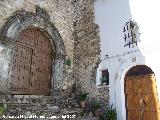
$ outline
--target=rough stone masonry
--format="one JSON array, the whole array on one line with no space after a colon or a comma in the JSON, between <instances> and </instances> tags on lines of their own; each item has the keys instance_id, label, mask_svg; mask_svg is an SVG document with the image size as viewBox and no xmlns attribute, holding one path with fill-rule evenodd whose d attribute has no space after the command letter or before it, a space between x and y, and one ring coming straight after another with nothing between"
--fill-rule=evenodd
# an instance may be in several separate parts
<instances>
[{"instance_id":1,"label":"rough stone masonry","mask_svg":"<svg viewBox=\"0 0 160 120\"><path fill-rule=\"evenodd\" d=\"M94 9L94 0L0 0L0 47L3 48L0 52L0 94L10 94L11 81L10 80L11 76L11 72L9 63L12 61L12 54L14 51L15 42L20 32L28 27L32 27L39 28L43 31L47 32L52 40L56 50L55 55L52 71L53 80L53 84L51 88L51 96L56 92L66 92L66 93L70 91L74 83L80 85L82 91L86 91L90 93L89 96L93 98L97 97L97 93L99 93L96 86L96 69L100 61L100 44L99 29L97 24L95 24ZM71 65L67 66L64 61L68 59L71 60ZM106 89L105 94L108 100L107 91Z\"/></svg>"}]
</instances>

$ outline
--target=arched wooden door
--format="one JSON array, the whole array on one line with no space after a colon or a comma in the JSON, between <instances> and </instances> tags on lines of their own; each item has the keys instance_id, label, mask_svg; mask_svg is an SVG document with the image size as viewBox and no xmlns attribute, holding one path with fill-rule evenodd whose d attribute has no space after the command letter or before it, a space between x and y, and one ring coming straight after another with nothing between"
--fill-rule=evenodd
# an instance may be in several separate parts
<instances>
[{"instance_id":1,"label":"arched wooden door","mask_svg":"<svg viewBox=\"0 0 160 120\"><path fill-rule=\"evenodd\" d=\"M125 90L126 108L127 120L160 120L160 110L158 96L157 88L156 84L156 80L154 74L149 74L145 75L139 75L127 77L125 81Z\"/></svg>"},{"instance_id":2,"label":"arched wooden door","mask_svg":"<svg viewBox=\"0 0 160 120\"><path fill-rule=\"evenodd\" d=\"M33 28L29 28L24 30L20 33L19 38L16 42L15 51L15 53L13 53L13 60L11 66L12 75L11 76L11 94L34 94L39 95L37 94L44 95L48 95L49 93L51 81L52 60L52 47L50 42L48 38L44 33L37 29Z\"/></svg>"}]
</instances>

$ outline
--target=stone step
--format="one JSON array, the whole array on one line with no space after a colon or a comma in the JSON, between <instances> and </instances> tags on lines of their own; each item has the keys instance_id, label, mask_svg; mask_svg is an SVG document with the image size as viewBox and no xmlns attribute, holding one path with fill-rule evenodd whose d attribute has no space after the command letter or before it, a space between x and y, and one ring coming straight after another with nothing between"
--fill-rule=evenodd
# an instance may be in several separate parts
<instances>
[{"instance_id":1,"label":"stone step","mask_svg":"<svg viewBox=\"0 0 160 120\"><path fill-rule=\"evenodd\" d=\"M33 109L33 111L20 111L22 112L16 111L11 111L6 113L5 115L8 116L6 115L12 116L16 116L21 115L28 116L28 117L32 115L41 116L49 117L52 116L57 116L61 117L63 115L68 115L73 116L73 114L76 118L76 120L79 120L77 119L81 120L85 119L81 117L83 117L81 114L83 110L67 111L69 110L64 111L66 110L61 110L57 112L55 112L48 110L36 111L36 113ZM91 120L89 118L86 120ZM97 120L99 119L94 119ZM83 119L80 119L81 118Z\"/></svg>"},{"instance_id":2,"label":"stone step","mask_svg":"<svg viewBox=\"0 0 160 120\"><path fill-rule=\"evenodd\" d=\"M36 110L38 111L34 110L19 110L21 111L17 110L12 110L11 108L8 112L8 109L5 114L7 117L7 115L14 116L22 115L27 116L35 115L38 116L47 116L47 117L51 116L55 116L70 115L76 115L76 119L78 117L80 117L80 113L84 111L83 110L82 108L70 109L63 109L53 108L55 109L51 108L53 109L49 109L43 110L45 109L41 110Z\"/></svg>"},{"instance_id":3,"label":"stone step","mask_svg":"<svg viewBox=\"0 0 160 120\"><path fill-rule=\"evenodd\" d=\"M76 120L79 118L82 118L82 114L86 113L85 114L86 117L88 114L88 113L87 109L85 109L79 108L79 105L76 99L75 94L72 94L70 97L66 98L65 98L58 96L36 96L32 95L32 96L11 96L0 96L0 98L3 98L3 100L0 100L1 103L3 103L6 109L6 113L3 115L11 115L15 116L20 115L29 116L33 115L40 116L48 116L46 117L53 116L59 116L60 118L56 120L61 120L62 115L76 115ZM46 118L45 120L47 120ZM64 118L63 120L65 120ZM72 120L74 120L73 118Z\"/></svg>"},{"instance_id":4,"label":"stone step","mask_svg":"<svg viewBox=\"0 0 160 120\"><path fill-rule=\"evenodd\" d=\"M57 106L61 109L67 108L70 109L75 108L79 108L79 105L76 103L72 104L74 103L70 104L46 104L42 103L42 104L40 103L36 104L38 103L34 104L22 104L18 103L14 104L16 103L11 104L13 103L6 104L8 103L5 104L7 110L8 107L8 109L12 109L19 108L25 110L30 110L34 109L35 110L52 109L52 107Z\"/></svg>"},{"instance_id":5,"label":"stone step","mask_svg":"<svg viewBox=\"0 0 160 120\"><path fill-rule=\"evenodd\" d=\"M45 114L46 115L64 114L76 114L76 115L81 113L83 110L84 109L77 107L80 106L76 103L74 103L78 106L73 107L69 105L67 104L69 103L64 103L64 105L60 105L60 104L56 106L57 105L53 104L37 103L33 104L35 103L6 103L6 115L10 115L8 114L15 115L25 115L29 113L27 112L31 113L30 112L37 115Z\"/></svg>"}]
</instances>

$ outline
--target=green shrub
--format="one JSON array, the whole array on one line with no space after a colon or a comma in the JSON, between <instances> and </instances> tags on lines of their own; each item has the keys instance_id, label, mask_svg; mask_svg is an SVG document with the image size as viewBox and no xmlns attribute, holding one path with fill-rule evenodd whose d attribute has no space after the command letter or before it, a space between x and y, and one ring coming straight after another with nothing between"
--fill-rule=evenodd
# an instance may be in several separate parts
<instances>
[{"instance_id":1,"label":"green shrub","mask_svg":"<svg viewBox=\"0 0 160 120\"><path fill-rule=\"evenodd\" d=\"M85 101L87 97L88 93L84 92L81 92L80 95L80 101Z\"/></svg>"},{"instance_id":2,"label":"green shrub","mask_svg":"<svg viewBox=\"0 0 160 120\"><path fill-rule=\"evenodd\" d=\"M0 115L1 117L4 113L5 112L5 108L3 104L1 102L0 107Z\"/></svg>"},{"instance_id":3,"label":"green shrub","mask_svg":"<svg viewBox=\"0 0 160 120\"><path fill-rule=\"evenodd\" d=\"M65 64L69 66L71 66L71 60L69 58L65 60Z\"/></svg>"},{"instance_id":4,"label":"green shrub","mask_svg":"<svg viewBox=\"0 0 160 120\"><path fill-rule=\"evenodd\" d=\"M95 109L100 109L100 105L99 101L95 101L93 107Z\"/></svg>"},{"instance_id":5,"label":"green shrub","mask_svg":"<svg viewBox=\"0 0 160 120\"><path fill-rule=\"evenodd\" d=\"M110 106L112 107L109 107L106 111L104 115L105 120L116 120L117 118L117 114L116 109L113 108L113 105Z\"/></svg>"},{"instance_id":6,"label":"green shrub","mask_svg":"<svg viewBox=\"0 0 160 120\"><path fill-rule=\"evenodd\" d=\"M100 79L102 82L103 83L107 83L107 78L105 76Z\"/></svg>"}]
</instances>

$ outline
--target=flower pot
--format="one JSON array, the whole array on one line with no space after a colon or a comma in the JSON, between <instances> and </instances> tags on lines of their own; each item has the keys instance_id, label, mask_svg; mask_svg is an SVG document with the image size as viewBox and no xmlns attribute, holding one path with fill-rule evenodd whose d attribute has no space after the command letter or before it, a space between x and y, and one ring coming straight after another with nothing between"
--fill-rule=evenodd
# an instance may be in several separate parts
<instances>
[{"instance_id":1,"label":"flower pot","mask_svg":"<svg viewBox=\"0 0 160 120\"><path fill-rule=\"evenodd\" d=\"M83 101L80 101L80 106L81 108L85 108L85 103L87 102Z\"/></svg>"},{"instance_id":2,"label":"flower pot","mask_svg":"<svg viewBox=\"0 0 160 120\"><path fill-rule=\"evenodd\" d=\"M96 109L94 112L95 117L99 117L100 116L100 112L101 110L100 109Z\"/></svg>"},{"instance_id":3,"label":"flower pot","mask_svg":"<svg viewBox=\"0 0 160 120\"><path fill-rule=\"evenodd\" d=\"M102 86L103 84L101 81L98 85L98 86Z\"/></svg>"},{"instance_id":4,"label":"flower pot","mask_svg":"<svg viewBox=\"0 0 160 120\"><path fill-rule=\"evenodd\" d=\"M103 82L103 85L107 85L107 83L105 82Z\"/></svg>"}]
</instances>

